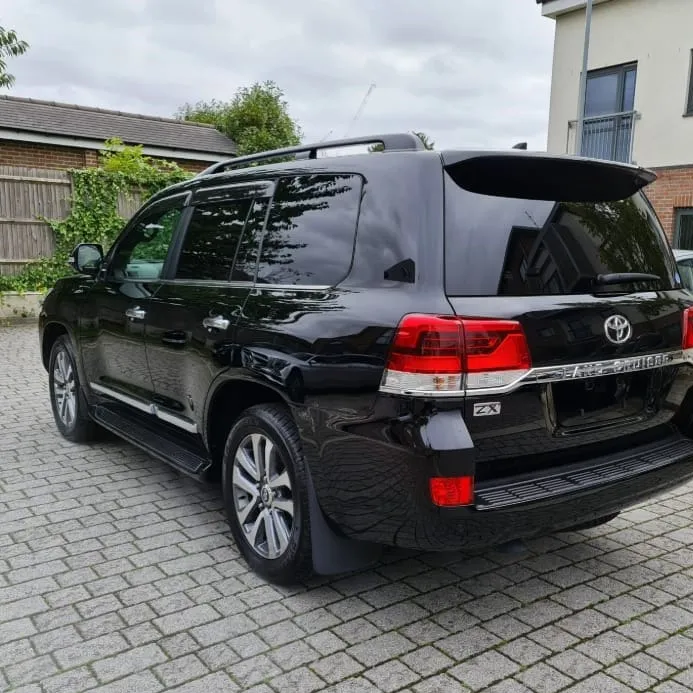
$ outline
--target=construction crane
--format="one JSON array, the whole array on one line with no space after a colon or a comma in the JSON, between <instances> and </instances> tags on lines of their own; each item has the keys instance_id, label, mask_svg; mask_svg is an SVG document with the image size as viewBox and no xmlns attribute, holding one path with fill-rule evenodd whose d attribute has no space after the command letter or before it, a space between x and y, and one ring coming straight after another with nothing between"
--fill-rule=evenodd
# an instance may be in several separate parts
<instances>
[{"instance_id":1,"label":"construction crane","mask_svg":"<svg viewBox=\"0 0 693 693\"><path fill-rule=\"evenodd\" d=\"M360 105L348 127L344 134L344 138L346 138L351 130L353 126L362 114L365 107L373 91L376 87L376 83L371 83Z\"/></svg>"}]
</instances>

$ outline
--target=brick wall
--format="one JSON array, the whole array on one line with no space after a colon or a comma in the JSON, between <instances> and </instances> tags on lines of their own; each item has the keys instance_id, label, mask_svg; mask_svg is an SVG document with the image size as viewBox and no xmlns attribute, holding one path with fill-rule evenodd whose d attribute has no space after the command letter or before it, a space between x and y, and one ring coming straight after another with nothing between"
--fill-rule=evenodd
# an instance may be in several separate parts
<instances>
[{"instance_id":1,"label":"brick wall","mask_svg":"<svg viewBox=\"0 0 693 693\"><path fill-rule=\"evenodd\" d=\"M20 166L30 168L65 169L97 166L99 162L99 154L97 150L32 143L0 140L0 165ZM182 159L172 159L184 169L194 173L198 173L208 167L211 162Z\"/></svg>"},{"instance_id":2,"label":"brick wall","mask_svg":"<svg viewBox=\"0 0 693 693\"><path fill-rule=\"evenodd\" d=\"M693 166L687 167L665 168L655 169L658 176L656 181L644 190L655 209L670 241L674 241L676 212L677 208L693 207Z\"/></svg>"},{"instance_id":3,"label":"brick wall","mask_svg":"<svg viewBox=\"0 0 693 693\"><path fill-rule=\"evenodd\" d=\"M10 141L0 141L0 164L4 165L54 169L80 168L86 166L85 153L88 150L67 147Z\"/></svg>"}]
</instances>

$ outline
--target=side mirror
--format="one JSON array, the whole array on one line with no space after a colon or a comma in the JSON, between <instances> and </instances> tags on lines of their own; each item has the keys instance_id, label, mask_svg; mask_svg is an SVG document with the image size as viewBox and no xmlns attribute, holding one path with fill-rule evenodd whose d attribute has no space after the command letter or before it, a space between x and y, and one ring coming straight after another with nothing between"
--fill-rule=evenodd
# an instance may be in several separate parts
<instances>
[{"instance_id":1,"label":"side mirror","mask_svg":"<svg viewBox=\"0 0 693 693\"><path fill-rule=\"evenodd\" d=\"M103 247L99 244L79 244L74 249L68 263L76 272L91 276L96 276L104 259Z\"/></svg>"}]
</instances>

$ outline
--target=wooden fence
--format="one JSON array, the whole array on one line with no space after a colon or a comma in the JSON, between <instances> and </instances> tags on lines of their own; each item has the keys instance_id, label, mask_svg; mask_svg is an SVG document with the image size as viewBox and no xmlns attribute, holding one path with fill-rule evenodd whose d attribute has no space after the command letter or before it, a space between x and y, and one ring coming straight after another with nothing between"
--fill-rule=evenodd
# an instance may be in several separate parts
<instances>
[{"instance_id":1,"label":"wooden fence","mask_svg":"<svg viewBox=\"0 0 693 693\"><path fill-rule=\"evenodd\" d=\"M69 216L72 187L70 174L60 170L30 168L0 165L0 275L16 274L30 261L53 254L54 246L53 232L48 224L40 219L63 219ZM133 215L141 203L140 194L121 195L118 204L119 213L126 219Z\"/></svg>"}]
</instances>

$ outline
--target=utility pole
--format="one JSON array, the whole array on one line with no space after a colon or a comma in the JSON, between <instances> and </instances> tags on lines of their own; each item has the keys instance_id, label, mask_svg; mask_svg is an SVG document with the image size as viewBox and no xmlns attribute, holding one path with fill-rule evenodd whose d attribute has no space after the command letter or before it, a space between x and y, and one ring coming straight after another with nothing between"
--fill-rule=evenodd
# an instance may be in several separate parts
<instances>
[{"instance_id":1,"label":"utility pole","mask_svg":"<svg viewBox=\"0 0 693 693\"><path fill-rule=\"evenodd\" d=\"M584 116L586 96L589 47L593 4L593 0L587 0L586 7L585 28L585 32L582 69L580 77L580 84L578 104L578 114L576 140L576 154L581 155L584 125Z\"/></svg>"}]
</instances>

